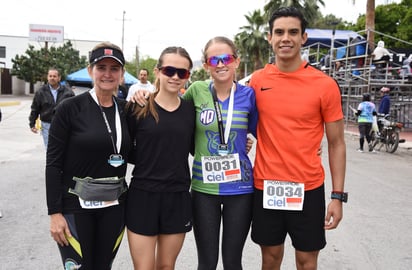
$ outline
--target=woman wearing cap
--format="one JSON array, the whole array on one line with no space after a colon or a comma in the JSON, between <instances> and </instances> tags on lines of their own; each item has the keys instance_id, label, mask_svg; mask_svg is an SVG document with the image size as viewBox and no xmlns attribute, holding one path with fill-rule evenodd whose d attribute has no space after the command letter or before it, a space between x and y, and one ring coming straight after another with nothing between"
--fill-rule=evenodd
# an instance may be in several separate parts
<instances>
[{"instance_id":1,"label":"woman wearing cap","mask_svg":"<svg viewBox=\"0 0 412 270\"><path fill-rule=\"evenodd\" d=\"M132 115L129 123L132 139L135 143L136 147L133 152L135 164L132 174L127 200L126 221L127 225L129 246L135 269L174 269L177 257L182 247L186 233L192 229L192 216L191 199L189 191L190 185L190 172L188 159L193 143L195 116L193 102L186 101L179 97L179 91L189 79L193 63L187 51L180 47L167 47L161 54L154 70L156 76L155 89L154 93L150 95L147 105L143 107L131 105Z\"/></svg>"},{"instance_id":2,"label":"woman wearing cap","mask_svg":"<svg viewBox=\"0 0 412 270\"><path fill-rule=\"evenodd\" d=\"M125 102L114 96L124 74L125 59L121 50L118 46L105 42L94 47L90 55L88 70L89 74L93 81L94 87L89 91L66 100L57 107L50 129L46 166L46 186L48 213L51 218L50 231L53 238L58 244L65 269L94 269L103 270L110 269L122 239L125 225L124 216L125 201L127 186L125 180L127 161L127 155L131 147L131 142L124 113Z\"/></svg>"}]
</instances>

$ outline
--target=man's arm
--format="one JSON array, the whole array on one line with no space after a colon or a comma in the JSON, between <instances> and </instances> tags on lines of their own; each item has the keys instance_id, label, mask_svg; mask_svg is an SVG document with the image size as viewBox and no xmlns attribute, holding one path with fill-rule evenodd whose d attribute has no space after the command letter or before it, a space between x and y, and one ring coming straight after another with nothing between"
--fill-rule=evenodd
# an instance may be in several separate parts
<instances>
[{"instance_id":1,"label":"man's arm","mask_svg":"<svg viewBox=\"0 0 412 270\"><path fill-rule=\"evenodd\" d=\"M41 98L39 97L40 93L38 89L35 94L31 105L31 111L29 117L29 125L31 129L35 128L35 122L38 117L40 113L41 107L40 100Z\"/></svg>"},{"instance_id":2,"label":"man's arm","mask_svg":"<svg viewBox=\"0 0 412 270\"><path fill-rule=\"evenodd\" d=\"M331 176L332 184L332 191L340 192L344 192L344 186L346 166L346 146L344 136L344 124L343 119L337 121L325 124L326 134L328 144L329 164ZM339 223L343 216L342 206L342 202L334 199L329 203L325 220L325 229L333 229L337 227Z\"/></svg>"},{"instance_id":3,"label":"man's arm","mask_svg":"<svg viewBox=\"0 0 412 270\"><path fill-rule=\"evenodd\" d=\"M343 191L344 187L344 183L346 167L346 145L344 137L344 124L343 119L338 121L332 122L325 125L328 143L329 163L332 181L332 187L334 191Z\"/></svg>"}]
</instances>

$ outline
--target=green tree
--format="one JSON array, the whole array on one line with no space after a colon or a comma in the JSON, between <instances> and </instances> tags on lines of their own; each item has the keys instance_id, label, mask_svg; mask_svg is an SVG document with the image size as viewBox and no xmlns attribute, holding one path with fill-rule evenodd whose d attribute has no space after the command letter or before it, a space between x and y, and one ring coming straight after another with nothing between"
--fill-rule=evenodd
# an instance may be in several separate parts
<instances>
[{"instance_id":1,"label":"green tree","mask_svg":"<svg viewBox=\"0 0 412 270\"><path fill-rule=\"evenodd\" d=\"M265 28L266 22L260 10L256 10L248 13L245 17L249 25L247 25L240 27L241 32L236 35L234 40L237 47L239 51L239 55L241 58L243 63L246 64L251 63L253 67L252 71L263 67L264 63L268 62L265 60L269 58L270 48L268 43L266 39L267 31ZM240 70L246 73L242 64Z\"/></svg>"},{"instance_id":2,"label":"green tree","mask_svg":"<svg viewBox=\"0 0 412 270\"><path fill-rule=\"evenodd\" d=\"M140 72L140 69L144 68L148 70L149 72L148 80L153 83L155 79L155 76L153 71L155 67L157 62L158 61L153 58L148 57L140 59L139 63L139 67L137 67L137 64L135 58L133 61L129 62L126 63L125 68L129 73L136 77L138 76L138 69Z\"/></svg>"},{"instance_id":3,"label":"green tree","mask_svg":"<svg viewBox=\"0 0 412 270\"><path fill-rule=\"evenodd\" d=\"M398 13L402 14L402 16L395 24L397 27L397 37L402 40L411 42L412 40L412 7L411 9L412 4L412 0L404 0L398 5L399 9ZM394 45L398 47L404 47L406 43L402 43L402 46L399 46L398 44ZM409 43L408 47L411 47L411 44Z\"/></svg>"},{"instance_id":4,"label":"green tree","mask_svg":"<svg viewBox=\"0 0 412 270\"><path fill-rule=\"evenodd\" d=\"M55 47L51 47L47 52L46 48L42 48L44 55L47 55L46 59L46 69L50 67L56 67L60 72L62 77L62 81L66 79L67 75L71 73L87 66L87 60L85 56L80 57L79 51L74 48L71 42L72 41L68 41L62 45L64 46ZM46 70L45 75L48 72Z\"/></svg>"},{"instance_id":5,"label":"green tree","mask_svg":"<svg viewBox=\"0 0 412 270\"><path fill-rule=\"evenodd\" d=\"M26 82L30 83L30 93L34 93L34 84L38 81L42 81L43 72L43 68L38 66L41 62L42 57L39 50L35 50L33 45L29 45L29 48L25 51L26 55L21 55L23 56L17 55L13 60L12 58L13 67L11 71L11 75L15 75L18 78Z\"/></svg>"},{"instance_id":6,"label":"green tree","mask_svg":"<svg viewBox=\"0 0 412 270\"><path fill-rule=\"evenodd\" d=\"M364 22L363 26L364 26L362 30L371 30L367 36L370 49L374 49L374 44L375 18L375 0L367 0L366 9L366 14L364 17ZM353 0L353 5L355 4L356 0ZM358 17L358 21L359 23L359 19Z\"/></svg>"},{"instance_id":7,"label":"green tree","mask_svg":"<svg viewBox=\"0 0 412 270\"><path fill-rule=\"evenodd\" d=\"M332 28L339 29L345 29L345 28L348 24L349 23L342 20L344 19L340 18L339 18L332 14L329 14L325 16L321 15L320 16L317 20L313 22L313 25L311 25L311 28L328 29L334 29Z\"/></svg>"},{"instance_id":8,"label":"green tree","mask_svg":"<svg viewBox=\"0 0 412 270\"><path fill-rule=\"evenodd\" d=\"M412 0L403 0L400 4L394 3L386 5L380 5L376 7L375 14L374 31L377 31L373 35L373 40L370 36L369 41L373 42L373 46L370 48L374 48L375 40L385 40L385 47L391 47L402 48L411 46L412 34L412 10L410 7L412 4ZM347 28L354 31L360 31L365 29L366 21L366 15L364 14L359 17L354 25L351 25Z\"/></svg>"},{"instance_id":9,"label":"green tree","mask_svg":"<svg viewBox=\"0 0 412 270\"><path fill-rule=\"evenodd\" d=\"M209 75L204 68L200 68L193 71L192 72L190 80L191 82L198 81L202 81L207 79L211 77Z\"/></svg>"},{"instance_id":10,"label":"green tree","mask_svg":"<svg viewBox=\"0 0 412 270\"><path fill-rule=\"evenodd\" d=\"M11 70L11 74L24 81L30 83L30 93L34 93L34 84L39 81L43 82L47 82L47 72L50 67L57 68L60 72L63 81L66 77L66 76L71 73L87 66L87 62L86 57L79 57L79 51L74 49L71 42L68 41L62 45L64 46L47 48L47 46L37 51L32 44L31 46L30 44L24 55L16 55L16 57L12 59L13 66Z\"/></svg>"},{"instance_id":11,"label":"green tree","mask_svg":"<svg viewBox=\"0 0 412 270\"><path fill-rule=\"evenodd\" d=\"M402 5L394 4L390 4L388 5L381 5L376 7L375 12L375 30L379 32L386 33L394 37L402 39L398 29L401 22L405 16L408 10L407 8L402 7ZM375 43L380 40L385 40L385 47L403 47L406 45L400 43L394 39L380 35L379 33L375 33ZM409 34L409 38L412 37ZM410 39L404 39L409 41ZM411 28L408 29L411 30Z\"/></svg>"},{"instance_id":12,"label":"green tree","mask_svg":"<svg viewBox=\"0 0 412 270\"><path fill-rule=\"evenodd\" d=\"M319 11L319 4L324 6L324 0L272 0L267 3L264 7L265 17L268 20L273 12L280 7L293 6L297 8L304 14L305 18L308 22L309 26L313 25L318 19L321 15Z\"/></svg>"},{"instance_id":13,"label":"green tree","mask_svg":"<svg viewBox=\"0 0 412 270\"><path fill-rule=\"evenodd\" d=\"M318 4L323 5L325 3L321 0L288 0L284 1L280 0L271 0L263 7L264 13L263 15L259 9L248 13L245 17L248 23L247 25L240 27L241 32L235 35L235 43L239 50L239 54L244 65L239 66L240 73L249 73L262 67L266 63L268 63L272 52L266 38L268 30L267 27L267 23L273 11L283 6L294 6L301 10L307 20L310 26L321 22L322 14L318 11L319 7ZM251 71L247 70L250 62Z\"/></svg>"}]
</instances>

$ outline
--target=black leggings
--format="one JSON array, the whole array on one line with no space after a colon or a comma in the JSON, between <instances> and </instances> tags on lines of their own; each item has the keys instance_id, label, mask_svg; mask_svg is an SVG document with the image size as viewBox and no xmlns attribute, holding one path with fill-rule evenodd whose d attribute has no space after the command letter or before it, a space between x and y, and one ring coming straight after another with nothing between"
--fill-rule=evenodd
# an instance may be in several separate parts
<instances>
[{"instance_id":1,"label":"black leggings","mask_svg":"<svg viewBox=\"0 0 412 270\"><path fill-rule=\"evenodd\" d=\"M192 190L193 214L193 226L197 249L198 257L198 270L215 270L217 266L219 255L219 250L220 228L221 220L223 220L222 245L222 256L223 268L226 270L238 270L242 269L242 254L245 242L250 228L252 215L253 201L253 193L238 195L211 195L198 192Z\"/></svg>"},{"instance_id":2,"label":"black leggings","mask_svg":"<svg viewBox=\"0 0 412 270\"><path fill-rule=\"evenodd\" d=\"M73 238L69 240L70 245L62 247L58 245L65 269L78 269L77 267L81 265L80 269L95 270L107 270L111 269L113 261L116 255L122 239L125 227L124 222L124 204L119 204L121 205L88 211L83 213L65 214L64 216L67 222ZM71 266L75 268L70 268Z\"/></svg>"},{"instance_id":3,"label":"black leggings","mask_svg":"<svg viewBox=\"0 0 412 270\"><path fill-rule=\"evenodd\" d=\"M368 144L369 144L371 140L371 133L372 123L359 123L358 127L359 129L360 137L359 141L360 145L360 149L364 150L363 149L363 147L365 138L365 136Z\"/></svg>"}]
</instances>

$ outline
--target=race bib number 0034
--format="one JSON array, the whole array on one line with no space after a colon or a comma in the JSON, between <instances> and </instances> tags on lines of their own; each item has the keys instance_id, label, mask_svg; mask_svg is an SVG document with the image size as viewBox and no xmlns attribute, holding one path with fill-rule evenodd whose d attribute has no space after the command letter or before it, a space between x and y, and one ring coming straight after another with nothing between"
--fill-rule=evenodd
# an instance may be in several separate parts
<instances>
[{"instance_id":1,"label":"race bib number 0034","mask_svg":"<svg viewBox=\"0 0 412 270\"><path fill-rule=\"evenodd\" d=\"M284 181L268 180L264 180L263 201L263 208L267 209L286 210L291 210L300 211L303 209L304 193L304 184L302 183L290 182Z\"/></svg>"}]
</instances>

